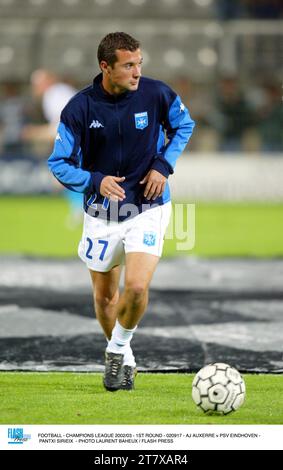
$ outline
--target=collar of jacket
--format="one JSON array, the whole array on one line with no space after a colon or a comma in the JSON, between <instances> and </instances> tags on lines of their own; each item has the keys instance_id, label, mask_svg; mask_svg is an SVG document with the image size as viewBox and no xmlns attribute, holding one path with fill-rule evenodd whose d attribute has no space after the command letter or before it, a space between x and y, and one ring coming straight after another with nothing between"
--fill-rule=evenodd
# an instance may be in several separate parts
<instances>
[{"instance_id":1,"label":"collar of jacket","mask_svg":"<svg viewBox=\"0 0 283 470\"><path fill-rule=\"evenodd\" d=\"M136 91L127 91L119 95L113 95L109 94L106 90L105 91L102 85L102 72L93 79L93 91L96 96L103 100L114 103L122 101L131 97L132 97L135 92Z\"/></svg>"}]
</instances>

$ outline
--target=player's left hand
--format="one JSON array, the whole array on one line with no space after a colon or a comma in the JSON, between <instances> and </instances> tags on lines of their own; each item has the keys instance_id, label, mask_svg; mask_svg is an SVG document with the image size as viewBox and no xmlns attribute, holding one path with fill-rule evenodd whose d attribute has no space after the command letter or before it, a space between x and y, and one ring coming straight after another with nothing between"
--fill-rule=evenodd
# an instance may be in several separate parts
<instances>
[{"instance_id":1,"label":"player's left hand","mask_svg":"<svg viewBox=\"0 0 283 470\"><path fill-rule=\"evenodd\" d=\"M157 171L153 169L147 173L147 175L138 183L142 184L146 184L146 186L144 192L144 196L145 198L154 200L162 195L165 189L167 178Z\"/></svg>"}]
</instances>

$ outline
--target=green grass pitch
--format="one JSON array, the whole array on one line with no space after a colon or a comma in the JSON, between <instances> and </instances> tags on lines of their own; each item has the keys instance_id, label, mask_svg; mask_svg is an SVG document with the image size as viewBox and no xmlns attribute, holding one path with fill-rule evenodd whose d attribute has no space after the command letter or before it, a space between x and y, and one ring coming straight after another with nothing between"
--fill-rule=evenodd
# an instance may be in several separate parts
<instances>
[{"instance_id":1,"label":"green grass pitch","mask_svg":"<svg viewBox=\"0 0 283 470\"><path fill-rule=\"evenodd\" d=\"M57 373L28 373L0 372L0 424L222 424L283 424L283 380L281 375L244 375L247 388L246 401L240 410L227 416L207 415L195 406L191 398L191 385L193 376L189 374L139 374L136 380L137 387L134 392L121 391L114 393L105 392L102 386L101 374ZM196 244L194 249L188 253L176 251L176 240L165 240L163 257L191 255L210 257L227 256L278 257L283 255L283 204L242 204L202 203L196 205ZM76 257L77 245L81 235L81 226L72 231L65 226L68 210L66 201L59 196L25 197L0 197L1 230L0 235L0 254L22 254L34 256L69 257Z\"/></svg>"},{"instance_id":2,"label":"green grass pitch","mask_svg":"<svg viewBox=\"0 0 283 470\"><path fill-rule=\"evenodd\" d=\"M246 399L242 407L237 411L226 416L204 414L193 402L191 396L191 390L193 374L149 374L139 373L136 379L136 390L130 391L106 392L102 385L102 375L98 373L56 373L0 372L0 424L7 424L227 424L283 424L283 378L279 375L244 375L247 391Z\"/></svg>"},{"instance_id":3,"label":"green grass pitch","mask_svg":"<svg viewBox=\"0 0 283 470\"><path fill-rule=\"evenodd\" d=\"M210 257L236 256L273 257L283 256L283 204L217 203L196 203L196 241L195 248L189 252L176 250L176 239L165 240L163 257L192 255ZM77 247L81 234L82 229L80 226L73 230L67 228L66 223L68 212L67 202L61 196L43 196L39 197L31 196L0 197L1 230L0 235L0 254L22 254L35 256L70 257L77 257Z\"/></svg>"}]
</instances>

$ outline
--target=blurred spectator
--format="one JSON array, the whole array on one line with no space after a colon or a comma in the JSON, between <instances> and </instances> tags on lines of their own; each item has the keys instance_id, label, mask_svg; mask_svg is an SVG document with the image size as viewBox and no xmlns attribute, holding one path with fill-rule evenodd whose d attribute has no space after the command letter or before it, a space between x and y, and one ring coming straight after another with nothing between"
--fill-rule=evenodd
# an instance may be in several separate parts
<instances>
[{"instance_id":1,"label":"blurred spectator","mask_svg":"<svg viewBox=\"0 0 283 470\"><path fill-rule=\"evenodd\" d=\"M27 121L28 111L27 99L22 96L20 87L18 83L13 81L9 81L2 84L1 88L0 111L0 140L1 154L6 155L20 155L25 151L26 147L24 140L22 138L22 130Z\"/></svg>"},{"instance_id":2,"label":"blurred spectator","mask_svg":"<svg viewBox=\"0 0 283 470\"><path fill-rule=\"evenodd\" d=\"M39 125L30 125L26 126L23 133L23 137L27 140L44 142L48 142L52 146L55 137L58 124L60 120L60 115L62 110L69 100L73 97L77 90L68 84L61 81L57 75L50 71L42 69L38 69L31 74L31 81L32 93L35 99L40 101L44 118L45 118L46 123Z\"/></svg>"},{"instance_id":3,"label":"blurred spectator","mask_svg":"<svg viewBox=\"0 0 283 470\"><path fill-rule=\"evenodd\" d=\"M190 101L193 96L192 89L193 86L191 81L189 77L185 75L180 75L176 77L175 77L173 81L172 82L172 86L174 86L174 90L180 95L178 96L182 96L182 100L188 107L190 102Z\"/></svg>"},{"instance_id":4,"label":"blurred spectator","mask_svg":"<svg viewBox=\"0 0 283 470\"><path fill-rule=\"evenodd\" d=\"M282 89L280 84L271 81L264 84L265 101L258 111L258 127L262 143L262 150L272 152L283 152L283 116Z\"/></svg>"},{"instance_id":5,"label":"blurred spectator","mask_svg":"<svg viewBox=\"0 0 283 470\"><path fill-rule=\"evenodd\" d=\"M241 0L246 6L249 17L253 18L262 19L278 19L282 18L283 12L283 4L282 0Z\"/></svg>"},{"instance_id":6,"label":"blurred spectator","mask_svg":"<svg viewBox=\"0 0 283 470\"><path fill-rule=\"evenodd\" d=\"M213 106L212 95L208 86L198 83L193 83L189 77L181 75L176 77L171 83L173 89L181 96L183 101L189 108L192 116L197 123L197 128L190 141L190 151L203 152L215 152L218 148L218 133L210 126L210 122L208 118L211 114L213 110Z\"/></svg>"},{"instance_id":7,"label":"blurred spectator","mask_svg":"<svg viewBox=\"0 0 283 470\"><path fill-rule=\"evenodd\" d=\"M283 11L283 4L282 0L216 0L215 4L217 15L220 20L232 20L245 18L266 19L278 19L282 17Z\"/></svg>"},{"instance_id":8,"label":"blurred spectator","mask_svg":"<svg viewBox=\"0 0 283 470\"><path fill-rule=\"evenodd\" d=\"M40 124L29 125L24 128L23 135L26 140L35 143L46 143L50 149L53 145L62 110L70 99L76 94L77 90L69 84L61 81L59 77L54 73L50 71L42 69L38 69L33 72L31 76L31 82L32 92L35 99L40 99L43 113L46 123ZM83 201L82 194L73 192L64 188L64 193L69 205L69 214L66 223L69 228L74 228L81 223L83 214L82 207ZM57 183L56 187L62 189L61 183ZM46 149L48 154L49 149ZM46 158L46 154L43 156Z\"/></svg>"},{"instance_id":9,"label":"blurred spectator","mask_svg":"<svg viewBox=\"0 0 283 470\"><path fill-rule=\"evenodd\" d=\"M247 13L246 10L244 3L242 0L216 0L215 6L216 8L217 15L220 20L230 20L237 19L245 17Z\"/></svg>"},{"instance_id":10,"label":"blurred spectator","mask_svg":"<svg viewBox=\"0 0 283 470\"><path fill-rule=\"evenodd\" d=\"M227 77L220 80L215 101L215 108L209 117L210 125L218 131L220 135L220 150L228 152L241 151L242 149L242 140L245 134L245 132L254 127L254 118L252 110L244 96L240 90L237 79L233 77Z\"/></svg>"}]
</instances>

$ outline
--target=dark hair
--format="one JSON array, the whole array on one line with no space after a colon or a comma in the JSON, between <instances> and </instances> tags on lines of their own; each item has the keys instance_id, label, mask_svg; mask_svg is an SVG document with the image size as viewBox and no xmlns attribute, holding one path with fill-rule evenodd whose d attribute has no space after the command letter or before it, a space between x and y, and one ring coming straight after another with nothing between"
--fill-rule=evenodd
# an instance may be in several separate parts
<instances>
[{"instance_id":1,"label":"dark hair","mask_svg":"<svg viewBox=\"0 0 283 470\"><path fill-rule=\"evenodd\" d=\"M123 32L116 32L114 33L110 33L105 36L101 41L98 47L97 56L99 64L102 60L106 61L108 65L113 66L117 60L116 51L118 49L122 49L134 52L140 47L140 42L135 39L129 35Z\"/></svg>"}]
</instances>

